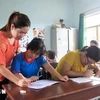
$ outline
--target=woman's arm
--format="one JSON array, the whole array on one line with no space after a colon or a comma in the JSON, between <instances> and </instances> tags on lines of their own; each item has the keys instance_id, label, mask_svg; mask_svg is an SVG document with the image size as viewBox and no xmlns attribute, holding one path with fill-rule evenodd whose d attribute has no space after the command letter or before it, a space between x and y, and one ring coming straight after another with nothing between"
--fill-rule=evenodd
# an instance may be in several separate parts
<instances>
[{"instance_id":1,"label":"woman's arm","mask_svg":"<svg viewBox=\"0 0 100 100\"><path fill-rule=\"evenodd\" d=\"M17 85L21 87L27 87L29 83L24 80L25 79L20 79L10 72L5 66L6 65L0 65L0 74L1 74L8 79Z\"/></svg>"},{"instance_id":2,"label":"woman's arm","mask_svg":"<svg viewBox=\"0 0 100 100\"><path fill-rule=\"evenodd\" d=\"M36 76L32 76L29 78L24 77L21 73L18 73L14 75L20 79L25 79L26 82L30 83L38 80L38 77Z\"/></svg>"}]
</instances>

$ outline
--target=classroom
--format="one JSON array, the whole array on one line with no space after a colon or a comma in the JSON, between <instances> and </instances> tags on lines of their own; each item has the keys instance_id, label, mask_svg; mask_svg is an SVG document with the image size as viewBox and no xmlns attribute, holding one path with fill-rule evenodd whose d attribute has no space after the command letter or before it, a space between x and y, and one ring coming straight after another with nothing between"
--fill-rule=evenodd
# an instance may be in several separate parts
<instances>
[{"instance_id":1,"label":"classroom","mask_svg":"<svg viewBox=\"0 0 100 100\"><path fill-rule=\"evenodd\" d=\"M74 100L90 100L99 100L100 98L100 39L100 0L8 0L10 1L4 0L0 0L0 10L1 14L0 17L1 21L0 22L0 100L59 100Z\"/></svg>"}]
</instances>

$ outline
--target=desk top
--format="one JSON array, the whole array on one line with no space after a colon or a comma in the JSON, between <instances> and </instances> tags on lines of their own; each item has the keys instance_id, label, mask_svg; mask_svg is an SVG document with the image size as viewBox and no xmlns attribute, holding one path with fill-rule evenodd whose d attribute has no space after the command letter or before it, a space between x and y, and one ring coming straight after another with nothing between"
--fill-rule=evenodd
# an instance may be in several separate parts
<instances>
[{"instance_id":1,"label":"desk top","mask_svg":"<svg viewBox=\"0 0 100 100\"><path fill-rule=\"evenodd\" d=\"M16 86L18 85L13 84L3 85L3 88L6 90L7 94L11 100L73 100L74 97L74 100L87 100L89 99L100 95L100 82L96 81L92 82L82 83L81 84L73 82L74 81L69 80L68 82L62 82L55 84L51 86L50 86L37 90L30 88L23 88ZM26 94L20 94L20 90L25 90L26 92Z\"/></svg>"}]
</instances>

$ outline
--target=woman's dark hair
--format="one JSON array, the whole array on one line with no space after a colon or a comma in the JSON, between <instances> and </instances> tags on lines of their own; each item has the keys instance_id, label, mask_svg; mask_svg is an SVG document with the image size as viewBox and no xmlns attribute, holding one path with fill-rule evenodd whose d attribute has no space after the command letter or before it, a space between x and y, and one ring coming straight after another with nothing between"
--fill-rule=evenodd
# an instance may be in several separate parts
<instances>
[{"instance_id":1,"label":"woman's dark hair","mask_svg":"<svg viewBox=\"0 0 100 100\"><path fill-rule=\"evenodd\" d=\"M46 53L46 54L49 59L53 59L54 61L55 57L55 52L51 50L48 50Z\"/></svg>"},{"instance_id":2,"label":"woman's dark hair","mask_svg":"<svg viewBox=\"0 0 100 100\"><path fill-rule=\"evenodd\" d=\"M84 51L87 51L87 55L86 56L96 61L97 63L100 59L100 49L96 46L91 46Z\"/></svg>"},{"instance_id":3,"label":"woman's dark hair","mask_svg":"<svg viewBox=\"0 0 100 100\"><path fill-rule=\"evenodd\" d=\"M16 28L20 28L29 26L30 28L31 23L27 15L24 14L19 12L13 12L10 16L8 20L8 22L5 26L0 29L0 30L5 31L9 31L12 23L13 24L14 24L15 29Z\"/></svg>"},{"instance_id":4,"label":"woman's dark hair","mask_svg":"<svg viewBox=\"0 0 100 100\"><path fill-rule=\"evenodd\" d=\"M37 52L37 50L40 54L40 57L42 54L43 56L46 51L46 48L42 39L38 38L34 38L27 46L27 51L29 49L35 52Z\"/></svg>"}]
</instances>

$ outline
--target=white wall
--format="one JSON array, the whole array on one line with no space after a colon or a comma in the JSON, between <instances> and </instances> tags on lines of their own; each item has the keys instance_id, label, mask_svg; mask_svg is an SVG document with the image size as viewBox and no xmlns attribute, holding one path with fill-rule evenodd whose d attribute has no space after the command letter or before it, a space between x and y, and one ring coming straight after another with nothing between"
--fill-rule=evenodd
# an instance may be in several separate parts
<instances>
[{"instance_id":1,"label":"white wall","mask_svg":"<svg viewBox=\"0 0 100 100\"><path fill-rule=\"evenodd\" d=\"M73 0L74 5L73 3L74 7L74 24L73 22L74 25L73 26L78 28L79 26L79 15L82 13L90 13L94 11L100 10L100 0Z\"/></svg>"},{"instance_id":2,"label":"white wall","mask_svg":"<svg viewBox=\"0 0 100 100\"><path fill-rule=\"evenodd\" d=\"M19 11L24 13L28 15L30 19L32 24L30 29L29 34L32 35L32 31L33 27L38 27L45 28L46 32L45 39L46 37L46 45L47 49L48 49L52 48L49 46L51 45L50 42L51 42L50 33L51 25L54 23L58 23L60 18L63 18L65 20L65 24L70 27L73 27L78 28L79 26L79 16L81 13L88 12L92 12L90 11L99 7L100 9L100 0L0 0L0 27L4 26L7 22L9 15L14 11Z\"/></svg>"},{"instance_id":3,"label":"white wall","mask_svg":"<svg viewBox=\"0 0 100 100\"><path fill-rule=\"evenodd\" d=\"M73 27L73 20L75 20L71 17L73 17L73 0L0 0L0 27L4 26L7 22L9 15L14 11L19 11L24 13L28 15L31 21L32 25L31 26L31 30L30 28L29 34L32 35L32 31L33 27L38 27L45 28L46 32L45 39L46 37L46 45L47 49L48 49L52 48L49 46L51 45L50 42L51 42L50 33L51 25L54 23L58 23L60 18L63 18L65 20L65 24L68 26Z\"/></svg>"}]
</instances>

